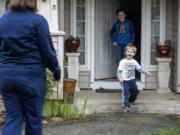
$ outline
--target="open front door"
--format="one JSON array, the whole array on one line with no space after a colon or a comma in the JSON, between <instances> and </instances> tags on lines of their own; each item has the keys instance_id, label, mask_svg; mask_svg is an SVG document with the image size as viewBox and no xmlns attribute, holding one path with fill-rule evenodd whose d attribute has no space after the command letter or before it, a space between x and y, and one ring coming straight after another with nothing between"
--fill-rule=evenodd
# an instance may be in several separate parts
<instances>
[{"instance_id":1,"label":"open front door","mask_svg":"<svg viewBox=\"0 0 180 135\"><path fill-rule=\"evenodd\" d=\"M95 79L99 79L112 78L116 76L116 73L117 65L115 62L115 49L111 44L110 36L109 32L110 32L112 26L116 19L116 17L115 13L119 5L118 0L95 0L95 43Z\"/></svg>"}]
</instances>

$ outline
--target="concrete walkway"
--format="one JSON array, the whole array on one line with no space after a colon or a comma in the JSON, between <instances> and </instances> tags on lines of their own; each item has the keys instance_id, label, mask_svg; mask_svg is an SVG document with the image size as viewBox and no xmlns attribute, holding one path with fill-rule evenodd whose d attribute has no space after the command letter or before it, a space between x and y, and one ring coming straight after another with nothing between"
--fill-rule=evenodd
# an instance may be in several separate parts
<instances>
[{"instance_id":1,"label":"concrete walkway","mask_svg":"<svg viewBox=\"0 0 180 135\"><path fill-rule=\"evenodd\" d=\"M87 120L84 121L71 123L53 126L49 126L45 128L44 129L44 134L42 135L138 135L139 133L146 132L155 131L160 129L171 128L176 128L174 127L180 128L180 124L177 124L177 119L170 116L163 116L144 114L124 114L118 113L120 114L99 114L94 116L90 116Z\"/></svg>"},{"instance_id":2,"label":"concrete walkway","mask_svg":"<svg viewBox=\"0 0 180 135\"><path fill-rule=\"evenodd\" d=\"M136 114L128 113L124 114L122 113L119 113L115 114L100 114L86 117L88 118L86 119L81 121L62 123L44 126L43 131L43 135L139 135L139 133L146 132L154 131L162 129L171 128L180 128L180 124L178 124L177 120L178 120L176 116L157 115L143 114ZM2 128L0 128L0 135L2 131Z\"/></svg>"},{"instance_id":3,"label":"concrete walkway","mask_svg":"<svg viewBox=\"0 0 180 135\"><path fill-rule=\"evenodd\" d=\"M139 96L136 102L136 104L135 106L131 106L131 112L136 113L147 113L166 114L180 114L180 95L173 93L168 93L160 94L154 91L147 90L145 91L141 91ZM122 108L121 104L122 104L121 100L121 95L118 93L97 93L94 91L89 91L83 90L85 91L77 92L75 95L75 102L79 103L83 103L84 98L86 97L88 98L87 113L87 114L100 113L107 113L122 112Z\"/></svg>"}]
</instances>

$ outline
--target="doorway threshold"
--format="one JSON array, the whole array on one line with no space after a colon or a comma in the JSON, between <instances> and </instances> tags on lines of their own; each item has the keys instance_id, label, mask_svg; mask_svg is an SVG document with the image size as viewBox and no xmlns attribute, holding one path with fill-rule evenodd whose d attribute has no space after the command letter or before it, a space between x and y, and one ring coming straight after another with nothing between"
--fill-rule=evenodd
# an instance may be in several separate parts
<instances>
[{"instance_id":1,"label":"doorway threshold","mask_svg":"<svg viewBox=\"0 0 180 135\"><path fill-rule=\"evenodd\" d=\"M96 81L92 83L91 84L91 89L94 90L102 88L103 89L121 89L121 87L120 83L114 80L115 81L107 80L100 80ZM139 90L143 90L144 86L144 82L143 84L142 82L138 80L136 81L137 85L137 86Z\"/></svg>"}]
</instances>

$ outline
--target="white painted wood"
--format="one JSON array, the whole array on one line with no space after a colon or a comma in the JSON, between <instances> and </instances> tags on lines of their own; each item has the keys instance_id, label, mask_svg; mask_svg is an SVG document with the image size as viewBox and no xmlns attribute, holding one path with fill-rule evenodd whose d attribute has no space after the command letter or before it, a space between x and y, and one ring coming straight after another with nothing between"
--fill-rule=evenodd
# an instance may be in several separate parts
<instances>
[{"instance_id":1,"label":"white painted wood","mask_svg":"<svg viewBox=\"0 0 180 135\"><path fill-rule=\"evenodd\" d=\"M90 67L91 73L91 82L94 82L95 78L95 54L94 56L95 52L95 0L91 0L91 22L90 20L91 24L91 31L90 44L91 48L90 46L90 52L91 50L90 55L91 63L90 65L91 69Z\"/></svg>"},{"instance_id":2,"label":"white painted wood","mask_svg":"<svg viewBox=\"0 0 180 135\"><path fill-rule=\"evenodd\" d=\"M58 5L57 7L58 3L57 5L57 0L51 0L51 11L50 9L51 13L51 26L52 30L56 31L57 30L59 29L58 16L58 7L57 9Z\"/></svg>"},{"instance_id":3,"label":"white painted wood","mask_svg":"<svg viewBox=\"0 0 180 135\"><path fill-rule=\"evenodd\" d=\"M91 42L92 44L91 37L91 32L93 25L93 21L92 23L91 16L93 19L92 13L92 9L91 11L92 6L92 2L94 1L85 0L85 65L80 65L80 71L90 71L91 67ZM77 7L76 2L77 4L76 0L71 0L71 35L75 36L76 37L77 30L76 23L77 18L76 18L77 16L76 5Z\"/></svg>"},{"instance_id":4,"label":"white painted wood","mask_svg":"<svg viewBox=\"0 0 180 135\"><path fill-rule=\"evenodd\" d=\"M64 0L59 0L58 7L58 14L59 18L58 23L59 21L59 27L61 31L64 31Z\"/></svg>"},{"instance_id":5,"label":"white painted wood","mask_svg":"<svg viewBox=\"0 0 180 135\"><path fill-rule=\"evenodd\" d=\"M116 19L116 15L115 12L118 6L120 6L116 3L119 1L115 0L111 0L111 2L108 0L95 0L95 43L95 79L98 79L115 77L116 75L117 66L115 62L115 48L112 47L109 33L112 27L112 26Z\"/></svg>"},{"instance_id":6,"label":"white painted wood","mask_svg":"<svg viewBox=\"0 0 180 135\"><path fill-rule=\"evenodd\" d=\"M74 79L78 82L76 82L76 86L75 91L77 91L75 92L80 91L79 84L79 59L80 53L66 53L66 55L68 58L68 64L67 68L68 72L68 78L73 79Z\"/></svg>"},{"instance_id":7,"label":"white painted wood","mask_svg":"<svg viewBox=\"0 0 180 135\"><path fill-rule=\"evenodd\" d=\"M156 59L158 63L157 78L158 76L158 87L157 92L160 93L164 93L171 92L169 88L170 71L170 62L173 60L170 58L156 58Z\"/></svg>"},{"instance_id":8,"label":"white painted wood","mask_svg":"<svg viewBox=\"0 0 180 135\"><path fill-rule=\"evenodd\" d=\"M149 0L144 0L146 3L147 9L145 9L149 12L146 12L147 22L147 30L148 34L146 35L147 41L145 45L147 45L147 47L146 51L147 55L148 55L146 60L148 63L147 62L148 70L151 71L157 71L157 65L151 65L151 52L148 50L151 50L151 2L153 1ZM165 24L166 20L166 0L160 0L160 41L158 42L164 42L164 41L166 37L166 24L165 26L166 22Z\"/></svg>"},{"instance_id":9,"label":"white painted wood","mask_svg":"<svg viewBox=\"0 0 180 135\"><path fill-rule=\"evenodd\" d=\"M149 13L148 9L149 9L147 5L147 1L146 0L142 0L142 11L141 15L142 13L141 26L142 24L141 29L141 34L142 32L141 39L141 65L143 69L147 70L147 65L148 65L147 63L147 59L148 57L146 52L147 48L146 43L148 42L147 39L148 35L148 31L147 27L148 29L149 23L145 20L149 19L147 17L148 15L147 14ZM141 80L144 84L145 82L145 75L143 74L141 74Z\"/></svg>"},{"instance_id":10,"label":"white painted wood","mask_svg":"<svg viewBox=\"0 0 180 135\"><path fill-rule=\"evenodd\" d=\"M40 0L38 4L38 8L39 12L38 13L44 16L47 20L49 24L50 29L52 30L50 31L58 31L59 27L58 20L58 11L57 4L57 0L48 0L44 2L41 0Z\"/></svg>"},{"instance_id":11,"label":"white painted wood","mask_svg":"<svg viewBox=\"0 0 180 135\"><path fill-rule=\"evenodd\" d=\"M64 53L64 37L65 33L64 32L56 31L54 32L52 32L53 43L57 53L57 57L59 62L59 64L61 67L61 79L59 84L58 85L56 91L57 89L57 93L56 98L61 98L62 100L63 96L63 87L64 71L63 67Z\"/></svg>"}]
</instances>

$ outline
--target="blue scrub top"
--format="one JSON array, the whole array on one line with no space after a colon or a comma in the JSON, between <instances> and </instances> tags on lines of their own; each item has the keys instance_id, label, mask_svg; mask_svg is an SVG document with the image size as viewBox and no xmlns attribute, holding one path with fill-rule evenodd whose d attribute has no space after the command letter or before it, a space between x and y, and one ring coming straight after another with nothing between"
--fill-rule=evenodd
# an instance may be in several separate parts
<instances>
[{"instance_id":1,"label":"blue scrub top","mask_svg":"<svg viewBox=\"0 0 180 135\"><path fill-rule=\"evenodd\" d=\"M60 80L60 69L57 58L56 54L51 37L48 24L46 19L42 16L30 10L19 10L21 11L13 10L9 10L1 17L0 18L0 64L2 65L6 64L6 65L10 64L11 65L15 64L16 65L25 65L44 66L48 67L53 73L56 80Z\"/></svg>"}]
</instances>

